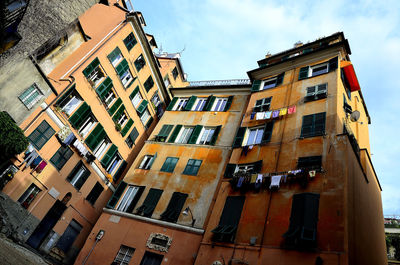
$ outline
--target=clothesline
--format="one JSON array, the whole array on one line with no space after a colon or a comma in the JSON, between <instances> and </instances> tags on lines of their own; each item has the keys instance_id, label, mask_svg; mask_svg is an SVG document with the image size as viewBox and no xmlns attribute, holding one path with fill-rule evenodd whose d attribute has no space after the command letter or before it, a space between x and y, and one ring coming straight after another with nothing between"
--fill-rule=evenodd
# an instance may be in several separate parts
<instances>
[{"instance_id":1,"label":"clothesline","mask_svg":"<svg viewBox=\"0 0 400 265\"><path fill-rule=\"evenodd\" d=\"M287 115L288 114L294 114L296 111L296 105L292 105L292 106L281 108L276 110L264 111L254 112L254 111L250 113L250 120L253 120L254 118L257 120L273 119L276 118Z\"/></svg>"}]
</instances>

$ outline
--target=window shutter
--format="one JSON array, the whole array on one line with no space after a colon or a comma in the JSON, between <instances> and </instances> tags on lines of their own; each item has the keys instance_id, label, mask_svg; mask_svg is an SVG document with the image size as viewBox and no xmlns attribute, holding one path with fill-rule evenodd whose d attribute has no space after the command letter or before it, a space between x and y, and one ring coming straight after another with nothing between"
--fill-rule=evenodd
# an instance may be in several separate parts
<instances>
[{"instance_id":1,"label":"window shutter","mask_svg":"<svg viewBox=\"0 0 400 265\"><path fill-rule=\"evenodd\" d=\"M278 86L282 84L283 83L284 75L286 73L282 73L277 76L276 86Z\"/></svg>"},{"instance_id":2,"label":"window shutter","mask_svg":"<svg viewBox=\"0 0 400 265\"><path fill-rule=\"evenodd\" d=\"M118 201L125 189L127 185L128 184L122 181L118 186L116 190L110 199L107 204L107 208L114 208Z\"/></svg>"},{"instance_id":3,"label":"window shutter","mask_svg":"<svg viewBox=\"0 0 400 265\"><path fill-rule=\"evenodd\" d=\"M128 51L129 51L136 45L137 41L133 34L134 33L130 33L123 41Z\"/></svg>"},{"instance_id":4,"label":"window shutter","mask_svg":"<svg viewBox=\"0 0 400 265\"><path fill-rule=\"evenodd\" d=\"M131 96L129 96L131 100L135 97L138 92L139 94L139 86L137 86L130 95Z\"/></svg>"},{"instance_id":5,"label":"window shutter","mask_svg":"<svg viewBox=\"0 0 400 265\"><path fill-rule=\"evenodd\" d=\"M116 69L117 74L121 77L123 73L125 73L128 69L129 71L129 66L127 61L125 60L127 59L123 59L117 66L115 69Z\"/></svg>"},{"instance_id":6,"label":"window shutter","mask_svg":"<svg viewBox=\"0 0 400 265\"><path fill-rule=\"evenodd\" d=\"M121 98L118 98L108 111L108 113L112 116L114 113L119 107L122 103L122 102Z\"/></svg>"},{"instance_id":7,"label":"window shutter","mask_svg":"<svg viewBox=\"0 0 400 265\"><path fill-rule=\"evenodd\" d=\"M203 127L204 126L198 125L196 125L189 139L188 144L196 144L197 138L198 138Z\"/></svg>"},{"instance_id":8,"label":"window shutter","mask_svg":"<svg viewBox=\"0 0 400 265\"><path fill-rule=\"evenodd\" d=\"M133 124L134 123L132 119L131 120L130 118L124 127L121 131L121 135L124 137L127 133Z\"/></svg>"},{"instance_id":9,"label":"window shutter","mask_svg":"<svg viewBox=\"0 0 400 265\"><path fill-rule=\"evenodd\" d=\"M72 94L73 91L74 93L75 88L75 84L73 84L71 88L66 91L56 102L55 105L57 106L61 105L64 101L65 100Z\"/></svg>"},{"instance_id":10,"label":"window shutter","mask_svg":"<svg viewBox=\"0 0 400 265\"><path fill-rule=\"evenodd\" d=\"M325 112L323 113L319 113L314 115L315 119L314 122L314 134L317 135L323 135L325 132L325 124L326 114Z\"/></svg>"},{"instance_id":11,"label":"window shutter","mask_svg":"<svg viewBox=\"0 0 400 265\"><path fill-rule=\"evenodd\" d=\"M91 74L94 69L100 64L99 59L96 57L83 71L84 76L87 77Z\"/></svg>"},{"instance_id":12,"label":"window shutter","mask_svg":"<svg viewBox=\"0 0 400 265\"><path fill-rule=\"evenodd\" d=\"M331 59L330 58L328 65L329 63L329 72L332 71L336 70L338 67L338 57L336 57Z\"/></svg>"},{"instance_id":13,"label":"window shutter","mask_svg":"<svg viewBox=\"0 0 400 265\"><path fill-rule=\"evenodd\" d=\"M138 214L141 214L146 217L151 217L152 214L163 192L163 190L158 189L150 188L149 192L145 199L143 203L143 205L138 208Z\"/></svg>"},{"instance_id":14,"label":"window shutter","mask_svg":"<svg viewBox=\"0 0 400 265\"><path fill-rule=\"evenodd\" d=\"M299 72L299 80L301 80L307 78L308 78L309 66L308 66L301 68Z\"/></svg>"},{"instance_id":15,"label":"window shutter","mask_svg":"<svg viewBox=\"0 0 400 265\"><path fill-rule=\"evenodd\" d=\"M131 139L133 144L135 143L135 141L139 135L139 133L135 127L134 127L128 137Z\"/></svg>"},{"instance_id":16,"label":"window shutter","mask_svg":"<svg viewBox=\"0 0 400 265\"><path fill-rule=\"evenodd\" d=\"M107 56L111 63L119 54L121 54L121 52L119 48L117 47Z\"/></svg>"},{"instance_id":17,"label":"window shutter","mask_svg":"<svg viewBox=\"0 0 400 265\"><path fill-rule=\"evenodd\" d=\"M177 97L174 97L168 106L166 110L169 111L171 111L176 103L178 99Z\"/></svg>"},{"instance_id":18,"label":"window shutter","mask_svg":"<svg viewBox=\"0 0 400 265\"><path fill-rule=\"evenodd\" d=\"M118 180L121 176L127 165L127 162L124 160L123 160L119 168L115 174L114 174L113 178L114 182L117 182Z\"/></svg>"},{"instance_id":19,"label":"window shutter","mask_svg":"<svg viewBox=\"0 0 400 265\"><path fill-rule=\"evenodd\" d=\"M145 126L147 128L149 128L154 120L154 118L152 117L150 117Z\"/></svg>"},{"instance_id":20,"label":"window shutter","mask_svg":"<svg viewBox=\"0 0 400 265\"><path fill-rule=\"evenodd\" d=\"M178 192L174 192L168 205L166 210L161 214L161 220L164 220L170 222L176 222L178 219L185 202L188 195L183 193Z\"/></svg>"},{"instance_id":21,"label":"window shutter","mask_svg":"<svg viewBox=\"0 0 400 265\"><path fill-rule=\"evenodd\" d=\"M233 96L229 96L226 104L225 107L224 111L228 111L231 106L233 98Z\"/></svg>"},{"instance_id":22,"label":"window shutter","mask_svg":"<svg viewBox=\"0 0 400 265\"><path fill-rule=\"evenodd\" d=\"M98 87L96 90L97 93L103 101L106 95L111 89L112 85L112 81L111 78L107 77Z\"/></svg>"},{"instance_id":23,"label":"window shutter","mask_svg":"<svg viewBox=\"0 0 400 265\"><path fill-rule=\"evenodd\" d=\"M295 194L294 196L293 194L291 213L290 219L289 228L287 232L283 234L283 237L288 238L295 238L299 236L302 224L303 215L304 211L304 195L302 194Z\"/></svg>"},{"instance_id":24,"label":"window shutter","mask_svg":"<svg viewBox=\"0 0 400 265\"><path fill-rule=\"evenodd\" d=\"M235 171L237 165L235 164L227 164L226 169L224 175L225 178L232 178L233 175Z\"/></svg>"},{"instance_id":25,"label":"window shutter","mask_svg":"<svg viewBox=\"0 0 400 265\"><path fill-rule=\"evenodd\" d=\"M167 138L169 135L173 127L173 125L163 125L157 136L162 137L163 137Z\"/></svg>"},{"instance_id":26,"label":"window shutter","mask_svg":"<svg viewBox=\"0 0 400 265\"><path fill-rule=\"evenodd\" d=\"M85 142L89 148L93 151L104 137L106 136L106 134L103 127L99 122L96 126L88 136L85 140Z\"/></svg>"},{"instance_id":27,"label":"window shutter","mask_svg":"<svg viewBox=\"0 0 400 265\"><path fill-rule=\"evenodd\" d=\"M114 115L112 119L113 119L114 122L117 122L120 117L121 117L125 110L125 108L123 104L122 104L118 110Z\"/></svg>"},{"instance_id":28,"label":"window shutter","mask_svg":"<svg viewBox=\"0 0 400 265\"><path fill-rule=\"evenodd\" d=\"M151 76L150 75L144 83L144 86L147 92L154 86L154 82Z\"/></svg>"},{"instance_id":29,"label":"window shutter","mask_svg":"<svg viewBox=\"0 0 400 265\"><path fill-rule=\"evenodd\" d=\"M303 119L301 131L301 137L307 137L313 134L314 115L305 115L307 116L303 116Z\"/></svg>"},{"instance_id":30,"label":"window shutter","mask_svg":"<svg viewBox=\"0 0 400 265\"><path fill-rule=\"evenodd\" d=\"M262 140L262 143L270 142L272 134L274 123L274 121L273 121L266 123L264 128L264 132Z\"/></svg>"},{"instance_id":31,"label":"window shutter","mask_svg":"<svg viewBox=\"0 0 400 265\"><path fill-rule=\"evenodd\" d=\"M71 124L75 129L79 129L82 124L87 118L90 115L91 111L91 110L89 106L86 102L83 102L83 103L74 113L69 119L69 121Z\"/></svg>"},{"instance_id":32,"label":"window shutter","mask_svg":"<svg viewBox=\"0 0 400 265\"><path fill-rule=\"evenodd\" d=\"M205 111L210 111L213 105L216 98L216 97L212 95L210 96L209 96L205 105L204 110Z\"/></svg>"},{"instance_id":33,"label":"window shutter","mask_svg":"<svg viewBox=\"0 0 400 265\"><path fill-rule=\"evenodd\" d=\"M254 92L258 91L260 90L261 80L254 80L252 86L251 91Z\"/></svg>"},{"instance_id":34,"label":"window shutter","mask_svg":"<svg viewBox=\"0 0 400 265\"><path fill-rule=\"evenodd\" d=\"M236 136L233 143L233 148L237 147L241 147L245 133L247 128L245 127L240 127L237 132Z\"/></svg>"},{"instance_id":35,"label":"window shutter","mask_svg":"<svg viewBox=\"0 0 400 265\"><path fill-rule=\"evenodd\" d=\"M81 188L88 178L90 176L91 172L85 167L85 170L82 175L75 184L75 186L79 191Z\"/></svg>"},{"instance_id":36,"label":"window shutter","mask_svg":"<svg viewBox=\"0 0 400 265\"><path fill-rule=\"evenodd\" d=\"M178 135L182 127L182 125L176 125L176 126L168 142L171 143L175 142L176 138Z\"/></svg>"},{"instance_id":37,"label":"window shutter","mask_svg":"<svg viewBox=\"0 0 400 265\"><path fill-rule=\"evenodd\" d=\"M190 111L194 104L197 98L196 96L191 96L186 105L184 108L185 109L183 110Z\"/></svg>"},{"instance_id":38,"label":"window shutter","mask_svg":"<svg viewBox=\"0 0 400 265\"><path fill-rule=\"evenodd\" d=\"M80 160L70 173L67 178L67 181L70 182L71 182L71 181L76 174L76 173L83 164L84 163Z\"/></svg>"},{"instance_id":39,"label":"window shutter","mask_svg":"<svg viewBox=\"0 0 400 265\"><path fill-rule=\"evenodd\" d=\"M215 145L217 138L222 126L220 125L218 126L217 126L211 139L210 144L211 145Z\"/></svg>"},{"instance_id":40,"label":"window shutter","mask_svg":"<svg viewBox=\"0 0 400 265\"><path fill-rule=\"evenodd\" d=\"M260 160L255 162L254 161L253 173L259 173L261 171L262 167L262 162L264 161Z\"/></svg>"},{"instance_id":41,"label":"window shutter","mask_svg":"<svg viewBox=\"0 0 400 265\"><path fill-rule=\"evenodd\" d=\"M142 114L146 108L148 104L148 101L146 100L142 100L141 104L138 106L137 111L138 113Z\"/></svg>"},{"instance_id":42,"label":"window shutter","mask_svg":"<svg viewBox=\"0 0 400 265\"><path fill-rule=\"evenodd\" d=\"M103 157L101 161L102 166L106 168L109 164L110 164L111 160L117 152L118 148L116 145L112 144L112 146L111 146Z\"/></svg>"}]
</instances>

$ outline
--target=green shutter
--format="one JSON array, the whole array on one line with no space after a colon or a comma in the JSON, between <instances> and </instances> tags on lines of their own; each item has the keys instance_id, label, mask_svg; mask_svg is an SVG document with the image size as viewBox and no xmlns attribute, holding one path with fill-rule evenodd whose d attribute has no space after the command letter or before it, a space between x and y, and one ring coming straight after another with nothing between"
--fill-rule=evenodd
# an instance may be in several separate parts
<instances>
[{"instance_id":1,"label":"green shutter","mask_svg":"<svg viewBox=\"0 0 400 265\"><path fill-rule=\"evenodd\" d=\"M169 111L171 111L176 103L178 99L177 97L174 97L168 106L166 110Z\"/></svg>"},{"instance_id":2,"label":"green shutter","mask_svg":"<svg viewBox=\"0 0 400 265\"><path fill-rule=\"evenodd\" d=\"M253 92L259 91L260 90L261 80L254 80L252 85L251 90Z\"/></svg>"},{"instance_id":3,"label":"green shutter","mask_svg":"<svg viewBox=\"0 0 400 265\"><path fill-rule=\"evenodd\" d=\"M262 139L262 143L270 142L272 134L274 123L274 121L273 121L266 123L264 129L264 131Z\"/></svg>"},{"instance_id":4,"label":"green shutter","mask_svg":"<svg viewBox=\"0 0 400 265\"><path fill-rule=\"evenodd\" d=\"M122 62L118 64L116 68L115 68L118 75L120 76L128 70L129 70L129 66L127 61L125 60L127 59L124 59L121 61Z\"/></svg>"},{"instance_id":5,"label":"green shutter","mask_svg":"<svg viewBox=\"0 0 400 265\"><path fill-rule=\"evenodd\" d=\"M75 89L75 83L71 88L66 91L57 101L55 104L57 106L61 105L63 102L65 100L70 97L70 96Z\"/></svg>"},{"instance_id":6,"label":"green shutter","mask_svg":"<svg viewBox=\"0 0 400 265\"><path fill-rule=\"evenodd\" d=\"M137 111L138 113L142 114L145 110L148 104L148 101L146 100L142 100L141 104L138 106Z\"/></svg>"},{"instance_id":7,"label":"green shutter","mask_svg":"<svg viewBox=\"0 0 400 265\"><path fill-rule=\"evenodd\" d=\"M119 48L117 47L107 56L111 63L119 54L121 54L121 52Z\"/></svg>"},{"instance_id":8,"label":"green shutter","mask_svg":"<svg viewBox=\"0 0 400 265\"><path fill-rule=\"evenodd\" d=\"M198 138L203 127L204 126L198 125L196 125L188 141L188 144L196 144L197 138Z\"/></svg>"},{"instance_id":9,"label":"green shutter","mask_svg":"<svg viewBox=\"0 0 400 265\"><path fill-rule=\"evenodd\" d=\"M217 138L222 126L220 125L218 126L217 126L211 139L210 144L211 145L215 145Z\"/></svg>"},{"instance_id":10,"label":"green shutter","mask_svg":"<svg viewBox=\"0 0 400 265\"><path fill-rule=\"evenodd\" d=\"M232 103L233 97L234 96L229 96L226 104L225 107L224 111L228 111Z\"/></svg>"},{"instance_id":11,"label":"green shutter","mask_svg":"<svg viewBox=\"0 0 400 265\"><path fill-rule=\"evenodd\" d=\"M145 126L147 128L149 128L154 120L154 118L152 117L150 117Z\"/></svg>"},{"instance_id":12,"label":"green shutter","mask_svg":"<svg viewBox=\"0 0 400 265\"><path fill-rule=\"evenodd\" d=\"M162 137L166 137L166 139L169 135L173 127L173 125L163 125L161 129L157 135L158 136Z\"/></svg>"},{"instance_id":13,"label":"green shutter","mask_svg":"<svg viewBox=\"0 0 400 265\"><path fill-rule=\"evenodd\" d=\"M282 73L277 76L276 86L278 86L282 84L283 83L284 75L286 73Z\"/></svg>"},{"instance_id":14,"label":"green shutter","mask_svg":"<svg viewBox=\"0 0 400 265\"><path fill-rule=\"evenodd\" d=\"M122 181L118 186L116 190L107 204L107 208L114 208L117 203L119 199L123 193L127 185L128 184Z\"/></svg>"},{"instance_id":15,"label":"green shutter","mask_svg":"<svg viewBox=\"0 0 400 265\"><path fill-rule=\"evenodd\" d=\"M144 83L144 86L147 92L154 86L154 82L151 76L150 75Z\"/></svg>"},{"instance_id":16,"label":"green shutter","mask_svg":"<svg viewBox=\"0 0 400 265\"><path fill-rule=\"evenodd\" d=\"M104 99L107 94L111 89L112 85L112 81L111 78L107 77L98 87L96 90L97 93L102 100L104 100Z\"/></svg>"},{"instance_id":17,"label":"green shutter","mask_svg":"<svg viewBox=\"0 0 400 265\"><path fill-rule=\"evenodd\" d=\"M118 150L118 147L116 145L112 144L112 146L111 146L103 157L101 161L102 166L105 168L110 164L112 158L114 157Z\"/></svg>"},{"instance_id":18,"label":"green shutter","mask_svg":"<svg viewBox=\"0 0 400 265\"><path fill-rule=\"evenodd\" d=\"M128 51L129 51L136 45L137 41L133 34L134 33L130 33L123 41Z\"/></svg>"},{"instance_id":19,"label":"green shutter","mask_svg":"<svg viewBox=\"0 0 400 265\"><path fill-rule=\"evenodd\" d=\"M237 165L235 164L227 164L227 165L224 175L225 178L232 178L233 175Z\"/></svg>"},{"instance_id":20,"label":"green shutter","mask_svg":"<svg viewBox=\"0 0 400 265\"><path fill-rule=\"evenodd\" d=\"M109 114L111 115L115 114L114 113L119 107L122 103L122 102L121 98L118 98L108 111Z\"/></svg>"},{"instance_id":21,"label":"green shutter","mask_svg":"<svg viewBox=\"0 0 400 265\"><path fill-rule=\"evenodd\" d=\"M115 182L119 181L118 180L121 176L127 165L127 162L124 160L122 161L120 166L116 172L113 177L113 181Z\"/></svg>"},{"instance_id":22,"label":"green shutter","mask_svg":"<svg viewBox=\"0 0 400 265\"><path fill-rule=\"evenodd\" d=\"M197 98L196 96L191 96L188 101L185 107L184 106L184 110L189 111L191 110Z\"/></svg>"},{"instance_id":23,"label":"green shutter","mask_svg":"<svg viewBox=\"0 0 400 265\"><path fill-rule=\"evenodd\" d=\"M182 125L176 125L176 126L168 142L171 143L175 142L176 138L178 135L182 127Z\"/></svg>"},{"instance_id":24,"label":"green shutter","mask_svg":"<svg viewBox=\"0 0 400 265\"><path fill-rule=\"evenodd\" d=\"M85 140L86 145L93 151L104 138L106 135L106 134L103 127L99 122L97 125L88 136Z\"/></svg>"},{"instance_id":25,"label":"green shutter","mask_svg":"<svg viewBox=\"0 0 400 265\"><path fill-rule=\"evenodd\" d=\"M74 113L69 119L69 121L71 124L75 129L79 129L80 127L90 114L91 113L91 109L90 108L86 102L83 102L83 103Z\"/></svg>"},{"instance_id":26,"label":"green shutter","mask_svg":"<svg viewBox=\"0 0 400 265\"><path fill-rule=\"evenodd\" d=\"M338 67L338 57L336 57L331 59L330 58L328 65L329 63L329 72L332 71L336 70Z\"/></svg>"},{"instance_id":27,"label":"green shutter","mask_svg":"<svg viewBox=\"0 0 400 265\"><path fill-rule=\"evenodd\" d=\"M299 80L301 80L307 78L308 78L309 66L308 66L301 68L299 72Z\"/></svg>"},{"instance_id":28,"label":"green shutter","mask_svg":"<svg viewBox=\"0 0 400 265\"><path fill-rule=\"evenodd\" d=\"M124 137L130 129L133 124L134 123L132 119L129 119L125 126L124 127L121 131L121 135Z\"/></svg>"},{"instance_id":29,"label":"green shutter","mask_svg":"<svg viewBox=\"0 0 400 265\"><path fill-rule=\"evenodd\" d=\"M100 64L99 59L96 57L83 71L84 76L87 77L88 77L93 70Z\"/></svg>"},{"instance_id":30,"label":"green shutter","mask_svg":"<svg viewBox=\"0 0 400 265\"><path fill-rule=\"evenodd\" d=\"M237 147L241 147L242 145L243 139L247 128L245 127L240 127L237 132L236 136L233 143L233 148Z\"/></svg>"},{"instance_id":31,"label":"green shutter","mask_svg":"<svg viewBox=\"0 0 400 265\"><path fill-rule=\"evenodd\" d=\"M213 105L216 98L216 97L212 95L208 97L206 104L204 108L205 111L210 111L212 107L212 105Z\"/></svg>"},{"instance_id":32,"label":"green shutter","mask_svg":"<svg viewBox=\"0 0 400 265\"><path fill-rule=\"evenodd\" d=\"M129 95L130 99L132 99L137 95L135 94L139 93L139 86L137 86L130 95L130 97Z\"/></svg>"},{"instance_id":33,"label":"green shutter","mask_svg":"<svg viewBox=\"0 0 400 265\"><path fill-rule=\"evenodd\" d=\"M121 116L124 112L125 110L125 108L123 104L122 104L120 108L118 110L114 115L112 119L116 122Z\"/></svg>"}]
</instances>

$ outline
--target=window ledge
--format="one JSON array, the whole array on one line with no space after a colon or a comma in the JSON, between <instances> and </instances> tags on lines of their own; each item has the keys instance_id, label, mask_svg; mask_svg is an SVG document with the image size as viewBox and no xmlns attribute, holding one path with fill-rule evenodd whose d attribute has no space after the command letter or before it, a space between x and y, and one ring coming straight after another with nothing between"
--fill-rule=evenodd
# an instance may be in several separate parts
<instances>
[{"instance_id":1,"label":"window ledge","mask_svg":"<svg viewBox=\"0 0 400 265\"><path fill-rule=\"evenodd\" d=\"M164 142L152 140L146 140L145 143L162 144L170 145L174 145L190 147L201 147L215 149L232 149L232 147L230 146L211 145L197 144L190 144L174 143Z\"/></svg>"},{"instance_id":2,"label":"window ledge","mask_svg":"<svg viewBox=\"0 0 400 265\"><path fill-rule=\"evenodd\" d=\"M141 216L130 213L123 212L110 209L106 208L103 208L103 211L107 213L132 219L135 219L141 221L163 226L166 227L180 230L190 232L197 234L204 234L204 229L201 229L188 226L175 223L172 223L155 219Z\"/></svg>"}]
</instances>

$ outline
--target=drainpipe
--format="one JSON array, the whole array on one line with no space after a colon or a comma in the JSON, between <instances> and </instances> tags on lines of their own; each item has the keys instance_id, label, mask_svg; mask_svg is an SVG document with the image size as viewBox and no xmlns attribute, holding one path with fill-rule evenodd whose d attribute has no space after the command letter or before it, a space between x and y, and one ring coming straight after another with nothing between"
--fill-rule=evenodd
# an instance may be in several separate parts
<instances>
[{"instance_id":1,"label":"drainpipe","mask_svg":"<svg viewBox=\"0 0 400 265\"><path fill-rule=\"evenodd\" d=\"M29 55L29 57L32 62L38 71L41 76L45 81L46 83L50 88L55 95L58 96L58 93L54 87L48 79L41 68L38 64L35 58L31 55Z\"/></svg>"}]
</instances>

